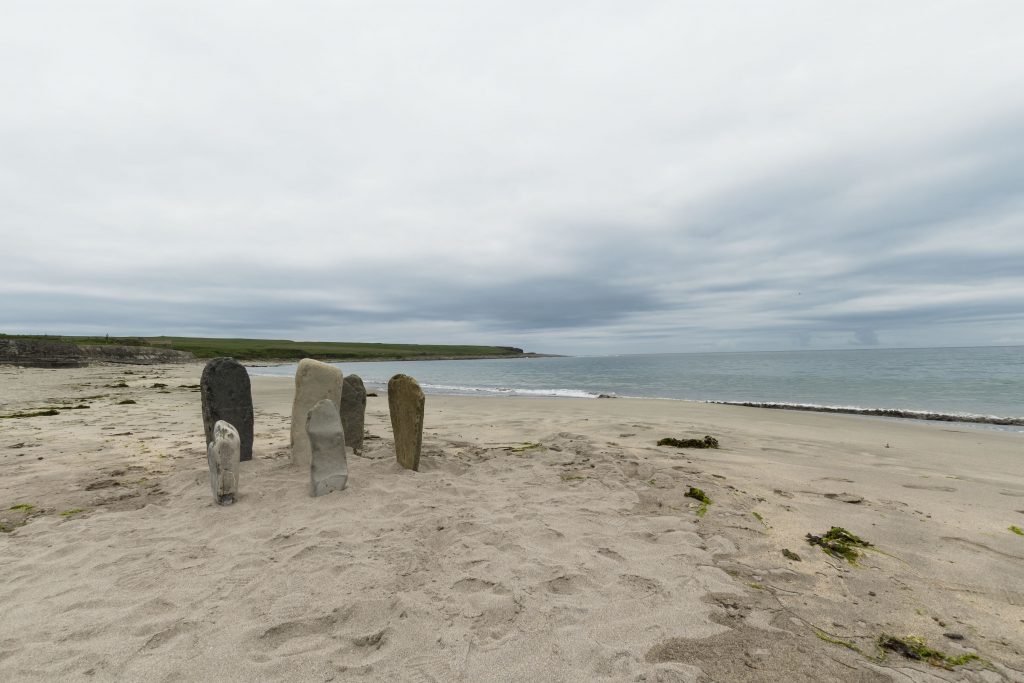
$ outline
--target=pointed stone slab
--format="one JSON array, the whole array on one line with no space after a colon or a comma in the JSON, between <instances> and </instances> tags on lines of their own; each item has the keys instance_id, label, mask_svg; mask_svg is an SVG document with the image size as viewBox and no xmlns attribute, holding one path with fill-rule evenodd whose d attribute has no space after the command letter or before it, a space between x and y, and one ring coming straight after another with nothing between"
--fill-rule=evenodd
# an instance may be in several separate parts
<instances>
[{"instance_id":1,"label":"pointed stone slab","mask_svg":"<svg viewBox=\"0 0 1024 683\"><path fill-rule=\"evenodd\" d=\"M241 460L247 461L252 459L254 425L253 408L250 379L245 367L233 358L223 357L213 359L206 364L201 377L200 388L205 437L206 444L213 441L214 424L219 420L223 420L231 424L239 433L241 450Z\"/></svg>"},{"instance_id":2,"label":"pointed stone slab","mask_svg":"<svg viewBox=\"0 0 1024 683\"><path fill-rule=\"evenodd\" d=\"M421 454L425 397L417 381L412 377L402 374L397 374L388 381L388 398L390 414L394 437L397 460L406 469L417 470Z\"/></svg>"},{"instance_id":3,"label":"pointed stone slab","mask_svg":"<svg viewBox=\"0 0 1024 683\"><path fill-rule=\"evenodd\" d=\"M334 366L311 359L304 359L299 362L295 377L295 393L292 410L291 433L292 462L304 469L310 467L311 459L310 443L306 431L306 422L310 410L322 399L330 399L336 406L340 405L343 377L341 370Z\"/></svg>"},{"instance_id":4,"label":"pointed stone slab","mask_svg":"<svg viewBox=\"0 0 1024 683\"><path fill-rule=\"evenodd\" d=\"M240 454L241 441L238 431L228 422L219 419L213 427L213 438L208 444L207 454L210 473L210 483L215 502L221 505L230 505L234 503L238 490Z\"/></svg>"},{"instance_id":5,"label":"pointed stone slab","mask_svg":"<svg viewBox=\"0 0 1024 683\"><path fill-rule=\"evenodd\" d=\"M345 444L356 453L361 453L363 446L366 400L366 390L363 382L358 375L351 374L344 377L340 408L341 420L345 436Z\"/></svg>"},{"instance_id":6,"label":"pointed stone slab","mask_svg":"<svg viewBox=\"0 0 1024 683\"><path fill-rule=\"evenodd\" d=\"M307 417L306 430L311 449L311 495L315 497L334 491L340 491L346 487L348 472L344 433L337 405L329 399L322 399L310 410Z\"/></svg>"}]
</instances>

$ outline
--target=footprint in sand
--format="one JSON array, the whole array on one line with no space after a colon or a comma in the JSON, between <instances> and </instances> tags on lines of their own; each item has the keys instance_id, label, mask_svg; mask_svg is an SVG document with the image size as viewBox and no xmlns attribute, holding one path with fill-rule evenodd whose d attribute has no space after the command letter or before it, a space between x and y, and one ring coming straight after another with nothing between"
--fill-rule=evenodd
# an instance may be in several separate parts
<instances>
[{"instance_id":1,"label":"footprint in sand","mask_svg":"<svg viewBox=\"0 0 1024 683\"><path fill-rule=\"evenodd\" d=\"M1024 560L1024 557L1000 551L981 543L958 537L942 536L942 540L954 542L991 553L1002 557L1019 560Z\"/></svg>"},{"instance_id":2,"label":"footprint in sand","mask_svg":"<svg viewBox=\"0 0 1024 683\"><path fill-rule=\"evenodd\" d=\"M909 484L904 484L903 487L908 489L923 490L946 492L955 492L959 489L953 487L937 485Z\"/></svg>"},{"instance_id":3,"label":"footprint in sand","mask_svg":"<svg viewBox=\"0 0 1024 683\"><path fill-rule=\"evenodd\" d=\"M291 641L297 638L305 639L319 634L330 633L339 621L338 614L332 613L324 616L302 620L286 621L266 629L258 638L261 648L272 649L277 649Z\"/></svg>"},{"instance_id":4,"label":"footprint in sand","mask_svg":"<svg viewBox=\"0 0 1024 683\"><path fill-rule=\"evenodd\" d=\"M822 495L827 498L850 504L859 504L863 503L865 499L861 496L854 494L844 493L827 493Z\"/></svg>"},{"instance_id":5,"label":"footprint in sand","mask_svg":"<svg viewBox=\"0 0 1024 683\"><path fill-rule=\"evenodd\" d=\"M657 581L643 576L628 574L620 575L618 582L628 590L635 597L645 597L664 594L661 584Z\"/></svg>"},{"instance_id":6,"label":"footprint in sand","mask_svg":"<svg viewBox=\"0 0 1024 683\"><path fill-rule=\"evenodd\" d=\"M609 548L602 547L597 550L598 554L620 562L624 562L625 558L620 554Z\"/></svg>"},{"instance_id":7,"label":"footprint in sand","mask_svg":"<svg viewBox=\"0 0 1024 683\"><path fill-rule=\"evenodd\" d=\"M385 628L374 632L354 637L350 640L354 646L361 648L370 648L375 650L380 648L384 642L387 633L389 629Z\"/></svg>"},{"instance_id":8,"label":"footprint in sand","mask_svg":"<svg viewBox=\"0 0 1024 683\"><path fill-rule=\"evenodd\" d=\"M452 591L464 594L460 599L449 599L448 603L457 603L461 617L470 620L472 630L484 641L498 641L503 639L523 609L521 601L503 584L470 577L457 581L452 587Z\"/></svg>"},{"instance_id":9,"label":"footprint in sand","mask_svg":"<svg viewBox=\"0 0 1024 683\"><path fill-rule=\"evenodd\" d=\"M549 592L560 595L571 594L576 593L587 581L584 577L577 575L563 575L547 581L543 584Z\"/></svg>"},{"instance_id":10,"label":"footprint in sand","mask_svg":"<svg viewBox=\"0 0 1024 683\"><path fill-rule=\"evenodd\" d=\"M486 591L501 595L508 594L509 590L503 585L493 582L471 577L467 577L458 581L452 586L452 590L463 593L485 592Z\"/></svg>"},{"instance_id":11,"label":"footprint in sand","mask_svg":"<svg viewBox=\"0 0 1024 683\"><path fill-rule=\"evenodd\" d=\"M439 683L457 678L455 672L451 670L445 660L440 657L423 656L407 660L402 673L413 683Z\"/></svg>"},{"instance_id":12,"label":"footprint in sand","mask_svg":"<svg viewBox=\"0 0 1024 683\"><path fill-rule=\"evenodd\" d=\"M173 625L156 633L150 637L142 647L142 649L155 649L171 643L179 637L192 631L199 625L195 622L187 621L181 621Z\"/></svg>"}]
</instances>

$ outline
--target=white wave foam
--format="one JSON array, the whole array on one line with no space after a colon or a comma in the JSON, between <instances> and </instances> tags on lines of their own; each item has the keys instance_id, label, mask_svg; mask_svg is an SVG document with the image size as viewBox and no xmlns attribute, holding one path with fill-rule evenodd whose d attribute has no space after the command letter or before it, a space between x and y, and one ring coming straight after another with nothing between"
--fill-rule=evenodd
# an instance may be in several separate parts
<instances>
[{"instance_id":1,"label":"white wave foam","mask_svg":"<svg viewBox=\"0 0 1024 683\"><path fill-rule=\"evenodd\" d=\"M527 396L550 397L583 398L597 398L598 394L576 389L564 389L560 388L544 389L530 389L510 387L478 387L422 383L421 387L434 393L447 393L504 396Z\"/></svg>"}]
</instances>

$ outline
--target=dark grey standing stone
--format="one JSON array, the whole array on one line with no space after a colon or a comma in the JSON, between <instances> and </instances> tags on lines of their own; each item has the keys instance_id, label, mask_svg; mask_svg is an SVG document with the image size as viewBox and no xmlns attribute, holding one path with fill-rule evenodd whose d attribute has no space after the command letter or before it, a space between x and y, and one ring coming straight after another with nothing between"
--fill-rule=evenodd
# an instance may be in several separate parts
<instances>
[{"instance_id":1,"label":"dark grey standing stone","mask_svg":"<svg viewBox=\"0 0 1024 683\"><path fill-rule=\"evenodd\" d=\"M208 362L203 371L200 384L204 429L207 443L212 442L214 425L219 419L230 423L237 431L240 439L241 461L252 460L254 417L250 379L245 367L233 358L221 357Z\"/></svg>"},{"instance_id":2,"label":"dark grey standing stone","mask_svg":"<svg viewBox=\"0 0 1024 683\"><path fill-rule=\"evenodd\" d=\"M402 373L391 378L388 383L388 398L390 415L394 436L397 461L406 469L417 470L421 454L425 398L423 392L415 379Z\"/></svg>"},{"instance_id":3,"label":"dark grey standing stone","mask_svg":"<svg viewBox=\"0 0 1024 683\"><path fill-rule=\"evenodd\" d=\"M366 392L364 384L359 376L353 374L344 376L340 407L340 415L345 437L346 446L351 447L356 454L361 453L363 445L366 399Z\"/></svg>"},{"instance_id":4,"label":"dark grey standing stone","mask_svg":"<svg viewBox=\"0 0 1024 683\"><path fill-rule=\"evenodd\" d=\"M212 437L207 449L211 488L215 501L220 505L234 504L238 489L238 477L240 457L240 439L237 430L230 424L219 419L215 424Z\"/></svg>"},{"instance_id":5,"label":"dark grey standing stone","mask_svg":"<svg viewBox=\"0 0 1024 683\"><path fill-rule=\"evenodd\" d=\"M347 484L348 473L344 434L337 405L331 399L322 399L308 412L305 429L309 441L311 453L311 495L315 497L337 490L343 490Z\"/></svg>"}]
</instances>

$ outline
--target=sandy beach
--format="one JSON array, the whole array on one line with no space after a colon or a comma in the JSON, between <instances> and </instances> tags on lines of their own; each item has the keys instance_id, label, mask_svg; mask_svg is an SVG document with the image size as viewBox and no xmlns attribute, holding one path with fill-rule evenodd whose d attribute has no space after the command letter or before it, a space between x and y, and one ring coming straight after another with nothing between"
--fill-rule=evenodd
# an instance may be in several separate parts
<instances>
[{"instance_id":1,"label":"sandy beach","mask_svg":"<svg viewBox=\"0 0 1024 683\"><path fill-rule=\"evenodd\" d=\"M198 387L202 363L146 367L103 366L55 370L0 367L0 416L57 408L57 415L0 419L0 607L0 679L7 681L373 680L406 681L1024 681L1024 538L1009 529L1024 526L1024 434L941 424L656 400L427 397L422 471L405 471L395 463L386 396L368 398L366 451L349 455L349 488L316 499L308 495L308 474L291 465L288 440L293 384L288 378L254 377L255 459L242 465L239 501L228 508L213 504L208 478ZM979 658L950 668L913 660L877 644L885 636L919 638L952 659L972 652ZM819 534L841 526L873 544L852 564L808 544L806 534ZM720 450L678 449L655 445L661 437L717 437ZM713 501L706 507L684 495L693 486Z\"/></svg>"}]
</instances>

